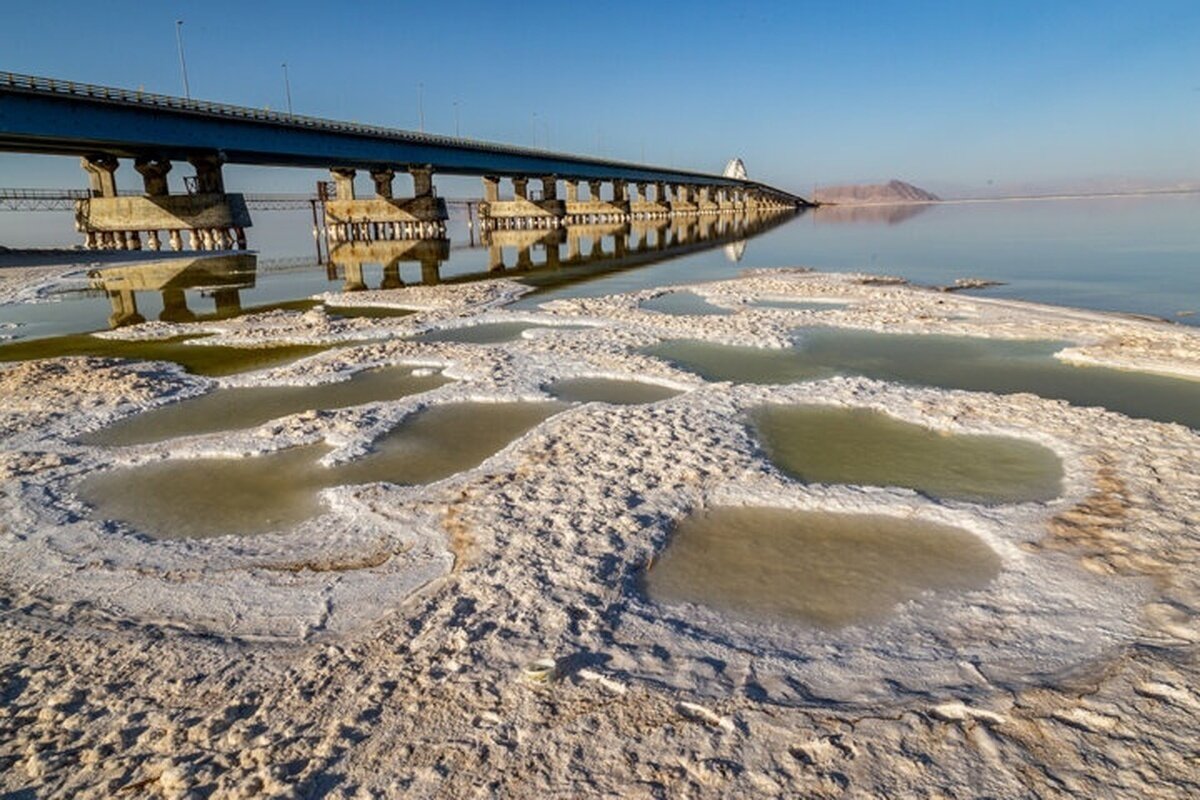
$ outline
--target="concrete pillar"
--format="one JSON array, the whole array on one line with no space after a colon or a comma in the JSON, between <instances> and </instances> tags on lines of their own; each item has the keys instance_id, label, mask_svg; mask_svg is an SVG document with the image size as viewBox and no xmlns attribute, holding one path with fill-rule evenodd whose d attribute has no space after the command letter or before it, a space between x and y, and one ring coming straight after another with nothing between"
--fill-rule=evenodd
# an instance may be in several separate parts
<instances>
[{"instance_id":1,"label":"concrete pillar","mask_svg":"<svg viewBox=\"0 0 1200 800\"><path fill-rule=\"evenodd\" d=\"M433 185L432 181L433 169L431 165L415 166L408 168L413 180L415 197L427 197L433 195Z\"/></svg>"},{"instance_id":2,"label":"concrete pillar","mask_svg":"<svg viewBox=\"0 0 1200 800\"><path fill-rule=\"evenodd\" d=\"M588 182L591 201L599 201L601 198L601 188L602 182L598 180L592 180Z\"/></svg>"},{"instance_id":3,"label":"concrete pillar","mask_svg":"<svg viewBox=\"0 0 1200 800\"><path fill-rule=\"evenodd\" d=\"M643 201L649 201L648 190L648 184L643 182L638 182L635 189L636 194L635 199Z\"/></svg>"},{"instance_id":4,"label":"concrete pillar","mask_svg":"<svg viewBox=\"0 0 1200 800\"><path fill-rule=\"evenodd\" d=\"M483 176L482 179L484 190L484 201L491 203L497 202L499 198L499 178L491 176Z\"/></svg>"},{"instance_id":5,"label":"concrete pillar","mask_svg":"<svg viewBox=\"0 0 1200 800\"><path fill-rule=\"evenodd\" d=\"M557 177L552 175L542 177L543 193L543 200L557 200Z\"/></svg>"},{"instance_id":6,"label":"concrete pillar","mask_svg":"<svg viewBox=\"0 0 1200 800\"><path fill-rule=\"evenodd\" d=\"M393 169L389 168L371 170L370 175L375 187L375 193L378 198L387 199L393 199L393 182L395 173Z\"/></svg>"},{"instance_id":7,"label":"concrete pillar","mask_svg":"<svg viewBox=\"0 0 1200 800\"><path fill-rule=\"evenodd\" d=\"M578 181L574 180L565 180L566 194L566 198L567 202L578 202Z\"/></svg>"},{"instance_id":8,"label":"concrete pillar","mask_svg":"<svg viewBox=\"0 0 1200 800\"><path fill-rule=\"evenodd\" d=\"M514 197L522 199L527 199L528 178L524 177L515 177L511 179L514 187Z\"/></svg>"},{"instance_id":9,"label":"concrete pillar","mask_svg":"<svg viewBox=\"0 0 1200 800\"><path fill-rule=\"evenodd\" d=\"M613 202L618 203L626 201L626 182L620 179L612 181L613 193Z\"/></svg>"},{"instance_id":10,"label":"concrete pillar","mask_svg":"<svg viewBox=\"0 0 1200 800\"><path fill-rule=\"evenodd\" d=\"M355 200L355 195L354 181L356 173L356 170L349 168L331 168L330 172L335 184L335 196L337 200Z\"/></svg>"},{"instance_id":11,"label":"concrete pillar","mask_svg":"<svg viewBox=\"0 0 1200 800\"><path fill-rule=\"evenodd\" d=\"M115 172L119 166L119 160L113 156L103 155L85 157L81 159L81 165L88 174L89 186L92 196L97 197L116 197Z\"/></svg>"},{"instance_id":12,"label":"concrete pillar","mask_svg":"<svg viewBox=\"0 0 1200 800\"><path fill-rule=\"evenodd\" d=\"M658 182L654 184L655 186L655 198L658 203L662 204L668 202L669 198L666 184L662 182Z\"/></svg>"},{"instance_id":13,"label":"concrete pillar","mask_svg":"<svg viewBox=\"0 0 1200 800\"><path fill-rule=\"evenodd\" d=\"M136 171L142 176L146 195L153 197L168 196L169 190L167 176L172 167L170 161L163 159L154 159L146 157L142 157L135 160L134 166Z\"/></svg>"},{"instance_id":14,"label":"concrete pillar","mask_svg":"<svg viewBox=\"0 0 1200 800\"><path fill-rule=\"evenodd\" d=\"M211 193L224 194L225 190L223 180L221 159L215 155L189 156L188 161L196 169L196 193Z\"/></svg>"}]
</instances>

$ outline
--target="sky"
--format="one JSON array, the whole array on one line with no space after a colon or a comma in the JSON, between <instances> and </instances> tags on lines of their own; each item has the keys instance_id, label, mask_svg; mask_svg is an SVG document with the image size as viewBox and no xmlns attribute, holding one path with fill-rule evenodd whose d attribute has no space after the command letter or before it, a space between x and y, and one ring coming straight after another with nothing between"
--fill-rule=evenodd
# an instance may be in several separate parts
<instances>
[{"instance_id":1,"label":"sky","mask_svg":"<svg viewBox=\"0 0 1200 800\"><path fill-rule=\"evenodd\" d=\"M285 105L285 61L295 113L417 129L463 136L718 172L729 158L742 157L752 177L805 195L816 185L896 179L966 195L989 185L1063 187L1119 182L1161 185L1200 181L1200 2L1079 0L914 2L594 2L352 2L184 0L45 0L35 3L0 0L0 6L21 6L0 25L0 70L175 94L184 93L175 30L181 28L192 97L281 110ZM83 186L83 175L73 160L0 154L0 186ZM311 191L313 171L242 169L229 182L252 184L255 191ZM128 168L120 173L124 185L137 186Z\"/></svg>"}]
</instances>

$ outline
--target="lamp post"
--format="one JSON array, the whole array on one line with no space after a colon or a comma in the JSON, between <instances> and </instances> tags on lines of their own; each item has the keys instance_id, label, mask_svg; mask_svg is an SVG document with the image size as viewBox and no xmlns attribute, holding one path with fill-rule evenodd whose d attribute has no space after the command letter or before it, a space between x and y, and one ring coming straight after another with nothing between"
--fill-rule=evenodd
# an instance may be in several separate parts
<instances>
[{"instance_id":1,"label":"lamp post","mask_svg":"<svg viewBox=\"0 0 1200 800\"><path fill-rule=\"evenodd\" d=\"M290 116L293 114L292 105L292 101L290 91L290 84L287 65L285 61L282 65L282 68L285 86L286 99L288 115Z\"/></svg>"},{"instance_id":2,"label":"lamp post","mask_svg":"<svg viewBox=\"0 0 1200 800\"><path fill-rule=\"evenodd\" d=\"M190 90L186 65L182 35L183 20L176 20L176 32L178 52L180 63L184 89L185 98L190 100Z\"/></svg>"},{"instance_id":3,"label":"lamp post","mask_svg":"<svg viewBox=\"0 0 1200 800\"><path fill-rule=\"evenodd\" d=\"M418 103L419 125L419 131L423 133L424 131L423 93L423 82L418 84Z\"/></svg>"}]
</instances>

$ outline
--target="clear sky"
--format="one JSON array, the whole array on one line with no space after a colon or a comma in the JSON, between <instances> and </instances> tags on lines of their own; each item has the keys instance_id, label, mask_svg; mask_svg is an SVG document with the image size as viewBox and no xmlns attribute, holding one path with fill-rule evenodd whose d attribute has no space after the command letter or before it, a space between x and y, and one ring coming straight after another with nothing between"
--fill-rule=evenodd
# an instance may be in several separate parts
<instances>
[{"instance_id":1,"label":"clear sky","mask_svg":"<svg viewBox=\"0 0 1200 800\"><path fill-rule=\"evenodd\" d=\"M18 4L8 1L0 36L0 69L182 95L174 22L181 19L192 96L252 106L285 107L282 63L287 62L295 112L416 129L422 101L425 130L454 134L456 121L465 136L718 171L729 157L742 156L752 176L805 193L815 184L897 177L933 187L1028 183L1070 185L1091 179L1123 178L1160 183L1200 180L1200 3L1195 0L986 2L684 2L350 2L186 0L50 0ZM83 184L75 163L0 154L0 186ZM303 174L303 187L282 173L260 179L259 190L309 188L311 174Z\"/></svg>"}]
</instances>

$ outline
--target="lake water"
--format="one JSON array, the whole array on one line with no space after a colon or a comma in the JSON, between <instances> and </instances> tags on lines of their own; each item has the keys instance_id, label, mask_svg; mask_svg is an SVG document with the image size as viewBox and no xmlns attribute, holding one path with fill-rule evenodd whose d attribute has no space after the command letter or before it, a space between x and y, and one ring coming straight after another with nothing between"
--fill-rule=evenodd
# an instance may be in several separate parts
<instances>
[{"instance_id":1,"label":"lake water","mask_svg":"<svg viewBox=\"0 0 1200 800\"><path fill-rule=\"evenodd\" d=\"M399 261L386 271L381 264L362 261L351 249L335 256L333 264L316 264L309 212L257 212L249 236L257 255L227 262L215 279L211 271L166 290L135 291L134 304L81 271L75 284L53 298L61 302L31 306L0 305L0 335L12 340L100 330L127 320L221 316L306 298L317 292L506 276L529 282L537 291L515 305L527 308L560 297L593 296L666 285L735 277L743 268L805 266L826 270L861 270L899 275L921 284L944 285L966 276L1005 282L977 294L1159 316L1189 325L1200 325L1200 193L1151 197L821 209L758 224L748 232L719 232L694 224L669 229L662 247L658 230L618 225L592 227L557 244L561 266L545 267L546 245L536 243L522 251L530 232L503 232L489 251L467 228L463 217L453 218L445 251L397 249ZM60 229L63 246L77 243L69 215L50 212L0 212L0 241L7 245L46 244L44 231ZM42 230L41 239L24 231Z\"/></svg>"}]
</instances>

